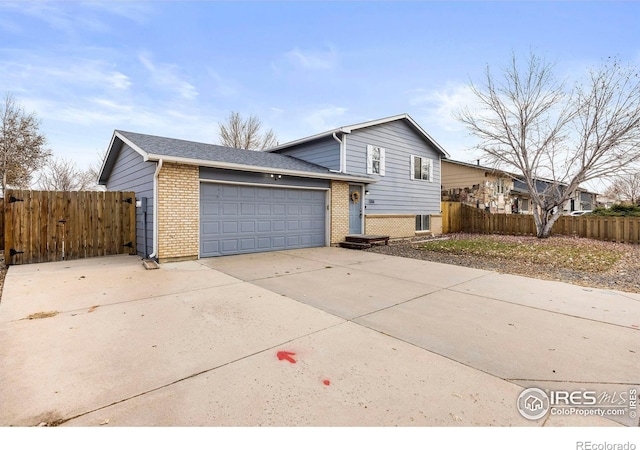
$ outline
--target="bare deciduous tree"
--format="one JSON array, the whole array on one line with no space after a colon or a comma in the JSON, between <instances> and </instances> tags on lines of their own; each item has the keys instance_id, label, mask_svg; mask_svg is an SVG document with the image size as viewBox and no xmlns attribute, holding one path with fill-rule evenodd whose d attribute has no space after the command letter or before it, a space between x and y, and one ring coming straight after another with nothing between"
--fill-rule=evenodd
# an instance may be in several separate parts
<instances>
[{"instance_id":1,"label":"bare deciduous tree","mask_svg":"<svg viewBox=\"0 0 640 450\"><path fill-rule=\"evenodd\" d=\"M479 140L477 146L496 167L507 167L521 172L531 196L538 238L548 237L555 222L562 213L562 207L580 185L588 181L612 175L640 159L640 78L637 70L631 67L623 67L616 59L611 59L589 72L589 76L570 91L552 75L553 66L532 54L524 65L520 65L515 56L498 79L487 67L484 86L480 87L472 84L471 88L480 106L474 109L465 108L457 116ZM544 191L539 191L540 179L553 180Z\"/></svg>"},{"instance_id":2,"label":"bare deciduous tree","mask_svg":"<svg viewBox=\"0 0 640 450\"><path fill-rule=\"evenodd\" d=\"M257 116L251 116L247 119L242 118L238 112L231 112L225 123L219 123L219 130L220 144L228 147L253 150L264 150L273 147L277 144L277 138L272 129L262 133L262 124Z\"/></svg>"},{"instance_id":3,"label":"bare deciduous tree","mask_svg":"<svg viewBox=\"0 0 640 450\"><path fill-rule=\"evenodd\" d=\"M605 192L605 194L619 201L629 201L631 204L636 205L640 204L640 172L623 174L615 178Z\"/></svg>"},{"instance_id":4,"label":"bare deciduous tree","mask_svg":"<svg viewBox=\"0 0 640 450\"><path fill-rule=\"evenodd\" d=\"M6 94L3 102L0 106L0 169L2 194L8 185L19 187L28 187L33 173L39 169L46 161L50 153L45 147L46 140L39 130L40 123L34 114L27 114L16 103L11 94Z\"/></svg>"},{"instance_id":5,"label":"bare deciduous tree","mask_svg":"<svg viewBox=\"0 0 640 450\"><path fill-rule=\"evenodd\" d=\"M74 162L64 158L49 160L41 172L40 177L37 184L39 189L55 191L75 191L94 190L98 189L97 184L97 174L93 167L87 170L80 170Z\"/></svg>"}]
</instances>

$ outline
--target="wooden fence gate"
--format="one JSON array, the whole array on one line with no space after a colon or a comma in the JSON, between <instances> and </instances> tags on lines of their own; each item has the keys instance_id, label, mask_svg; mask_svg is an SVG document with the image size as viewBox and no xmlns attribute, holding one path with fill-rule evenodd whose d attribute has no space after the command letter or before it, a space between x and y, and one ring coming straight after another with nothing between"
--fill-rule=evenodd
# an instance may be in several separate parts
<instances>
[{"instance_id":1,"label":"wooden fence gate","mask_svg":"<svg viewBox=\"0 0 640 450\"><path fill-rule=\"evenodd\" d=\"M442 231L444 234L449 233L454 233L462 231L462 211L461 213L462 204L458 202L441 202L442 218Z\"/></svg>"},{"instance_id":2,"label":"wooden fence gate","mask_svg":"<svg viewBox=\"0 0 640 450\"><path fill-rule=\"evenodd\" d=\"M5 193L4 210L4 255L6 264L21 264L58 261L121 254L136 254L136 241L135 192L69 192L47 191L13 190L7 189Z\"/></svg>"}]
</instances>

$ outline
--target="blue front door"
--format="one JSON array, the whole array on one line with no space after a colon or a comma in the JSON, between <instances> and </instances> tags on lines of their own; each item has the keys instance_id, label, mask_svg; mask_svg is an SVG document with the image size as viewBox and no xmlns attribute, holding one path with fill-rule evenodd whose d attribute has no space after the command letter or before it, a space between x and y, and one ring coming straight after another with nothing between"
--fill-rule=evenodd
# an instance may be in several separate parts
<instances>
[{"instance_id":1,"label":"blue front door","mask_svg":"<svg viewBox=\"0 0 640 450\"><path fill-rule=\"evenodd\" d=\"M351 185L349 187L349 234L362 234L362 204L363 206L362 190L361 186Z\"/></svg>"}]
</instances>

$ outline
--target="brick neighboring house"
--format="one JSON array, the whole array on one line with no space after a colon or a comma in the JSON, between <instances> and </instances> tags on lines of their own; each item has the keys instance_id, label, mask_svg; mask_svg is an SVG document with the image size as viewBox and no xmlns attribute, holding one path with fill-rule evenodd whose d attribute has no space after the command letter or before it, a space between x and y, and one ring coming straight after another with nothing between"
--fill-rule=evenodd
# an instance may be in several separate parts
<instances>
[{"instance_id":1,"label":"brick neighboring house","mask_svg":"<svg viewBox=\"0 0 640 450\"><path fill-rule=\"evenodd\" d=\"M509 213L533 214L532 203L530 193L524 181L517 174L483 166L478 163L474 164L451 160L442 160L442 200L461 202L494 213ZM568 213L578 210L591 210L596 207L596 194L580 188L572 196L564 206L564 211ZM553 185L553 181L540 179L536 181L537 192L543 192Z\"/></svg>"},{"instance_id":2,"label":"brick neighboring house","mask_svg":"<svg viewBox=\"0 0 640 450\"><path fill-rule=\"evenodd\" d=\"M350 234L384 234L393 237L408 237L426 233L441 234L440 193L440 160L449 156L409 115L404 114L343 127L284 144L265 152L251 151L117 130L113 134L99 177L99 182L110 190L136 191L138 255L157 259L161 262L233 254L334 245Z\"/></svg>"}]
</instances>

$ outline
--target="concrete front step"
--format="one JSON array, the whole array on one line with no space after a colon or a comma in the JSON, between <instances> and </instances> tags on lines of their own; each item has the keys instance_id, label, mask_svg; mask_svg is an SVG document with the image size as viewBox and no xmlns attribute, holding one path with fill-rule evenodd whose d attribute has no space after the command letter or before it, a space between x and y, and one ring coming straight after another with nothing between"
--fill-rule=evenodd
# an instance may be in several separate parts
<instances>
[{"instance_id":1,"label":"concrete front step","mask_svg":"<svg viewBox=\"0 0 640 450\"><path fill-rule=\"evenodd\" d=\"M339 246L343 248L356 249L360 250L363 249L367 249L372 247L372 244L368 243L354 242L347 241L339 242Z\"/></svg>"},{"instance_id":2,"label":"concrete front step","mask_svg":"<svg viewBox=\"0 0 640 450\"><path fill-rule=\"evenodd\" d=\"M360 234L358 235L348 235L345 237L345 241L350 242L371 244L378 243L383 243L387 246L390 236L384 235L366 235Z\"/></svg>"}]
</instances>

